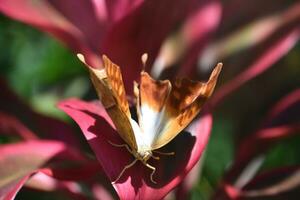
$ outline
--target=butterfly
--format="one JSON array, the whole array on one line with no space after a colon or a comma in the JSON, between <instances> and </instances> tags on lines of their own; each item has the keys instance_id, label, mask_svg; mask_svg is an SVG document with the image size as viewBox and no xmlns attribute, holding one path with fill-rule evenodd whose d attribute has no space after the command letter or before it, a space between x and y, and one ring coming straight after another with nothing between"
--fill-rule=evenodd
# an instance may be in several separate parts
<instances>
[{"instance_id":1,"label":"butterfly","mask_svg":"<svg viewBox=\"0 0 300 200\"><path fill-rule=\"evenodd\" d=\"M211 74L209 79L206 83L197 81L193 81L186 78L177 79L172 83L168 80L155 80L145 71L141 71L139 83L134 82L134 94L136 102L136 106L137 120L133 119L131 115L121 72L120 67L112 62L107 56L103 55L103 69L96 69L88 66L82 54L77 54L78 58L87 65L89 69L91 79L101 102L112 120L120 137L127 143L125 144L115 144L110 141L107 141L114 146L119 147L124 147L135 157L134 161L125 166L113 183L117 182L126 170L134 165L137 161L141 161L144 165L152 170L150 180L154 183L156 183L153 178L156 169L148 163L149 158L159 159L159 157L153 155L153 152L164 155L174 155L174 152L164 153L156 150L167 144L179 134L198 114L206 101L211 95L214 89L219 75L222 68L222 63L218 63ZM145 53L142 57L145 66L147 55Z\"/></svg>"}]
</instances>

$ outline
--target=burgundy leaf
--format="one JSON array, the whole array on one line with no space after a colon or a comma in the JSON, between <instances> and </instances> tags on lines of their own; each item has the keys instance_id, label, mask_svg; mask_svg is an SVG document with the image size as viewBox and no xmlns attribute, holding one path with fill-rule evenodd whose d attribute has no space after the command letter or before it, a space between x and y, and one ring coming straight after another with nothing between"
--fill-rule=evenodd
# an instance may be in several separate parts
<instances>
[{"instance_id":1,"label":"burgundy leaf","mask_svg":"<svg viewBox=\"0 0 300 200\"><path fill-rule=\"evenodd\" d=\"M225 195L223 191L226 191L226 194L233 197L237 195L239 190L247 184L253 177L257 171L263 160L259 155L262 155L270 148L275 144L284 138L289 137L296 133L299 133L300 129L299 120L295 122L294 120L287 120L287 118L282 118L282 115L288 116L293 119L293 115L289 114L289 113L299 109L300 98L298 90L295 90L285 97L280 100L271 110L270 113L260 128L254 133L244 139L241 143L238 148L236 157L234 162L226 174L220 188L216 194L215 199L222 198L218 195ZM243 173L248 170L248 175ZM282 119L285 119L284 123L281 123ZM299 115L295 115L296 117Z\"/></svg>"},{"instance_id":2,"label":"burgundy leaf","mask_svg":"<svg viewBox=\"0 0 300 200\"><path fill-rule=\"evenodd\" d=\"M240 196L246 197L247 199L258 198L256 197L264 198L271 197L268 199L290 199L294 196L294 198L299 196L300 180L300 170L299 166L290 166L286 167L274 169L264 172L255 177L255 178L244 187L240 193ZM297 194L296 197L293 195Z\"/></svg>"},{"instance_id":3,"label":"burgundy leaf","mask_svg":"<svg viewBox=\"0 0 300 200\"><path fill-rule=\"evenodd\" d=\"M102 2L98 0L93 0L93 2L98 11L98 15L105 16L106 19L110 19L107 21L112 22L116 22L120 20L135 9L141 4L143 3L143 0L107 0L104 2ZM101 6L106 8L102 8L100 11L99 9ZM102 10L107 9L104 11Z\"/></svg>"},{"instance_id":4,"label":"burgundy leaf","mask_svg":"<svg viewBox=\"0 0 300 200\"><path fill-rule=\"evenodd\" d=\"M128 169L117 183L113 185L121 199L138 199L142 198L153 199L161 199L171 190L181 182L186 175L198 161L208 140L211 128L212 118L210 114L203 113L200 118L196 120L181 134L177 137L168 145L161 149L162 152L168 152L175 151L176 156L161 157L160 161L151 160L150 163L157 168L154 178L159 184L155 184L150 181L150 170L138 162L132 167ZM108 141L119 144L125 144L114 129L110 120L104 109L99 103L91 102L90 103L74 99L71 99L60 102L59 107L74 119L80 127L102 166L104 171L112 182L115 180L123 168L135 158L125 149L112 146Z\"/></svg>"},{"instance_id":5,"label":"burgundy leaf","mask_svg":"<svg viewBox=\"0 0 300 200\"><path fill-rule=\"evenodd\" d=\"M16 118L15 117L5 113L0 112L0 134L4 134L9 136L16 135L21 138L25 140L36 139L38 138L35 134L24 125Z\"/></svg>"},{"instance_id":6,"label":"burgundy leaf","mask_svg":"<svg viewBox=\"0 0 300 200\"><path fill-rule=\"evenodd\" d=\"M156 77L169 78L173 76L177 73L181 75L194 75L190 73L190 72L196 69L195 66L198 55L204 46L208 43L214 32L218 26L220 20L221 14L221 6L218 0L212 1L199 1L198 4L200 5L195 5L193 12L190 12L187 18L183 23L179 30L174 33L165 40L160 50L158 55L155 59L154 65L152 70L152 74Z\"/></svg>"},{"instance_id":7,"label":"burgundy leaf","mask_svg":"<svg viewBox=\"0 0 300 200\"><path fill-rule=\"evenodd\" d=\"M264 122L264 126L271 126L289 123L296 123L300 121L299 115L300 109L300 89L297 89L289 94L277 103L271 110L268 114Z\"/></svg>"},{"instance_id":8,"label":"burgundy leaf","mask_svg":"<svg viewBox=\"0 0 300 200\"><path fill-rule=\"evenodd\" d=\"M280 100L270 111L268 115L262 124L262 127L255 133L244 139L240 146L237 156L237 160L247 162L256 155L263 152L268 149L271 144L278 141L283 138L288 137L300 130L300 126L299 124L300 120L297 113L299 113L300 107L300 95L299 90L295 90ZM258 148L251 148L255 146ZM289 117L282 117L287 116Z\"/></svg>"},{"instance_id":9,"label":"burgundy leaf","mask_svg":"<svg viewBox=\"0 0 300 200\"><path fill-rule=\"evenodd\" d=\"M164 40L174 29L178 24L183 22L187 17L190 18L184 31L185 38L190 44L197 40L197 43L202 43L216 26L218 20L206 23L207 16L219 16L218 7L216 13L214 10L214 5L210 6L210 1L206 0L199 1L195 0L182 1L180 0L167 0L163 1L151 0L144 1L140 0L129 1L127 0L114 0L106 1L84 0L75 1L69 0L64 1L52 0L43 0L39 1L27 0L1 0L0 11L9 16L38 28L53 35L65 43L77 53L81 53L85 56L87 63L93 67L101 67L99 55L106 54L120 66L124 69L128 69L126 78L124 77L125 86L128 94L132 94L132 89L131 85L132 81L137 79L141 68L140 56L144 53L148 53L149 57L148 66L152 66L155 58ZM198 45L197 50L202 45ZM155 15L152 14L155 9Z\"/></svg>"},{"instance_id":10,"label":"burgundy leaf","mask_svg":"<svg viewBox=\"0 0 300 200\"><path fill-rule=\"evenodd\" d=\"M218 198L214 199L227 199L236 200L234 199L256 200L260 199L265 200L293 199L298 199L299 195L300 181L300 173L299 166L291 166L287 167L279 168L275 169L261 173L252 180L244 187L239 189L231 185L226 185L224 190L225 192L224 196Z\"/></svg>"},{"instance_id":11,"label":"burgundy leaf","mask_svg":"<svg viewBox=\"0 0 300 200\"><path fill-rule=\"evenodd\" d=\"M283 11L269 15L265 16L245 25L239 24L239 28L228 34L225 34L219 30L218 33L220 38L217 38L205 48L199 60L199 64L200 70L204 72L211 68L217 60L220 61L224 61L224 58L231 56L247 49L250 54L254 52L250 49L258 45L270 37L274 37L275 33L281 31L283 27L291 23L299 18L300 3L296 3ZM226 5L224 5L224 9L226 9ZM233 66L229 66L230 68L235 67ZM240 63L238 61L235 65ZM239 60L245 60L243 58ZM249 57L249 54L246 55ZM242 65L246 64L239 64ZM228 24L225 25L228 26Z\"/></svg>"},{"instance_id":12,"label":"burgundy leaf","mask_svg":"<svg viewBox=\"0 0 300 200\"><path fill-rule=\"evenodd\" d=\"M131 69L124 79L127 93L132 94L132 80L137 80L143 64L140 62L140 58L144 53L148 53L148 58L147 67L151 68L162 44L166 38L177 25L200 9L199 13L207 1L206 0L202 1L188 0L189 1L173 0L158 1L156 0L148 0L150 1L145 1L137 8L113 26L108 32L107 36L104 40L102 51L106 54L120 66L124 69ZM193 15L196 19L197 14ZM155 11L155 15L153 15L153 11Z\"/></svg>"},{"instance_id":13,"label":"burgundy leaf","mask_svg":"<svg viewBox=\"0 0 300 200\"><path fill-rule=\"evenodd\" d=\"M102 175L103 171L102 168L97 161L91 161L90 160L86 161L77 163L73 166L63 167L53 167L53 166L45 168L40 169L39 171L58 180L67 180L71 181L84 180L88 179L94 176L96 175L94 174Z\"/></svg>"},{"instance_id":14,"label":"burgundy leaf","mask_svg":"<svg viewBox=\"0 0 300 200\"><path fill-rule=\"evenodd\" d=\"M246 0L230 0L223 4L223 12L222 21L220 29L222 30L222 33L230 31L248 23L250 23L255 19L268 15L272 13L280 12L284 7L285 4L286 6L286 1L282 0L278 0L274 1L270 0L261 1L257 0L250 1ZM238 21L237 19L237 15L239 19ZM260 9L258 9L258 4L259 6Z\"/></svg>"},{"instance_id":15,"label":"burgundy leaf","mask_svg":"<svg viewBox=\"0 0 300 200\"><path fill-rule=\"evenodd\" d=\"M1 133L10 133L6 131L12 131L17 134L28 139L32 139L34 138L33 134L40 138L53 139L62 141L76 147L80 147L78 139L75 137L75 133L71 127L67 124L59 120L36 112L12 91L4 80L0 78L0 87L1 91L0 96L0 112L4 114L0 115L1 119L0 126L3 132Z\"/></svg>"}]
</instances>

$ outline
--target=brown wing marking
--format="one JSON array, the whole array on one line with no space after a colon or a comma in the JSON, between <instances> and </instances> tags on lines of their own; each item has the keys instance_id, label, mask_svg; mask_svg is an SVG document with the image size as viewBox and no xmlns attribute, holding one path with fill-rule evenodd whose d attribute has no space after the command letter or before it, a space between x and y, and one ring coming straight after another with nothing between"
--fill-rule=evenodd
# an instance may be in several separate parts
<instances>
[{"instance_id":1,"label":"brown wing marking","mask_svg":"<svg viewBox=\"0 0 300 200\"><path fill-rule=\"evenodd\" d=\"M165 145L169 142L181 132L196 116L200 111L206 101L211 95L214 89L219 75L222 68L222 64L220 62L215 68L212 73L209 79L206 83L191 81L187 79L177 79L171 92L166 103L166 115L168 119L166 125L162 131L157 137L152 146L153 149L157 149Z\"/></svg>"},{"instance_id":2,"label":"brown wing marking","mask_svg":"<svg viewBox=\"0 0 300 200\"><path fill-rule=\"evenodd\" d=\"M122 138L132 149L137 150L137 146L133 130L130 123L130 113L123 82L121 74L120 68L109 60L106 56L103 56L104 68L100 70L89 67L90 75L91 79L99 97L101 102L114 123L119 134Z\"/></svg>"},{"instance_id":3,"label":"brown wing marking","mask_svg":"<svg viewBox=\"0 0 300 200\"><path fill-rule=\"evenodd\" d=\"M146 104L150 107L155 111L160 112L165 104L166 101L168 96L171 89L171 84L168 80L160 81L155 80L151 78L149 74L147 72L143 72L141 73L140 94L140 101L141 105L145 105Z\"/></svg>"},{"instance_id":4,"label":"brown wing marking","mask_svg":"<svg viewBox=\"0 0 300 200\"><path fill-rule=\"evenodd\" d=\"M103 58L104 66L106 70L108 80L110 83L111 88L117 101L118 101L118 105L120 106L122 110L129 118L131 117L128 102L126 96L125 88L124 85L121 72L120 67L113 63L104 55L103 54Z\"/></svg>"}]
</instances>

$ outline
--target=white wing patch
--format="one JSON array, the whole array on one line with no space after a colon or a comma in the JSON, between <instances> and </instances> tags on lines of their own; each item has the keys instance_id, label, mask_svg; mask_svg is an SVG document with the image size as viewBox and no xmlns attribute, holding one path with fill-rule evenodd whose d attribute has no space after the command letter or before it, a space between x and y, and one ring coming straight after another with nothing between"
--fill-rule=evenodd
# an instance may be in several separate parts
<instances>
[{"instance_id":1,"label":"white wing patch","mask_svg":"<svg viewBox=\"0 0 300 200\"><path fill-rule=\"evenodd\" d=\"M151 107L146 104L141 106L141 118L140 125L143 132L146 135L147 143L151 146L155 137L159 132L161 129L161 128L163 121L163 110L159 112L156 112L158 111L152 109Z\"/></svg>"}]
</instances>

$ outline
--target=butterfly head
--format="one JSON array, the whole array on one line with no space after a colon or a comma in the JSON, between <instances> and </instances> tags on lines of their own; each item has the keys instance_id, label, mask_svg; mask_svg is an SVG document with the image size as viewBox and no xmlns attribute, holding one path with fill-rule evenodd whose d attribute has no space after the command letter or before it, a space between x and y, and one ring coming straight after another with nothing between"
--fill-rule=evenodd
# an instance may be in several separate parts
<instances>
[{"instance_id":1,"label":"butterfly head","mask_svg":"<svg viewBox=\"0 0 300 200\"><path fill-rule=\"evenodd\" d=\"M136 158L144 163L148 161L152 156L152 151L150 150L140 150L136 152L135 151L134 155Z\"/></svg>"}]
</instances>

